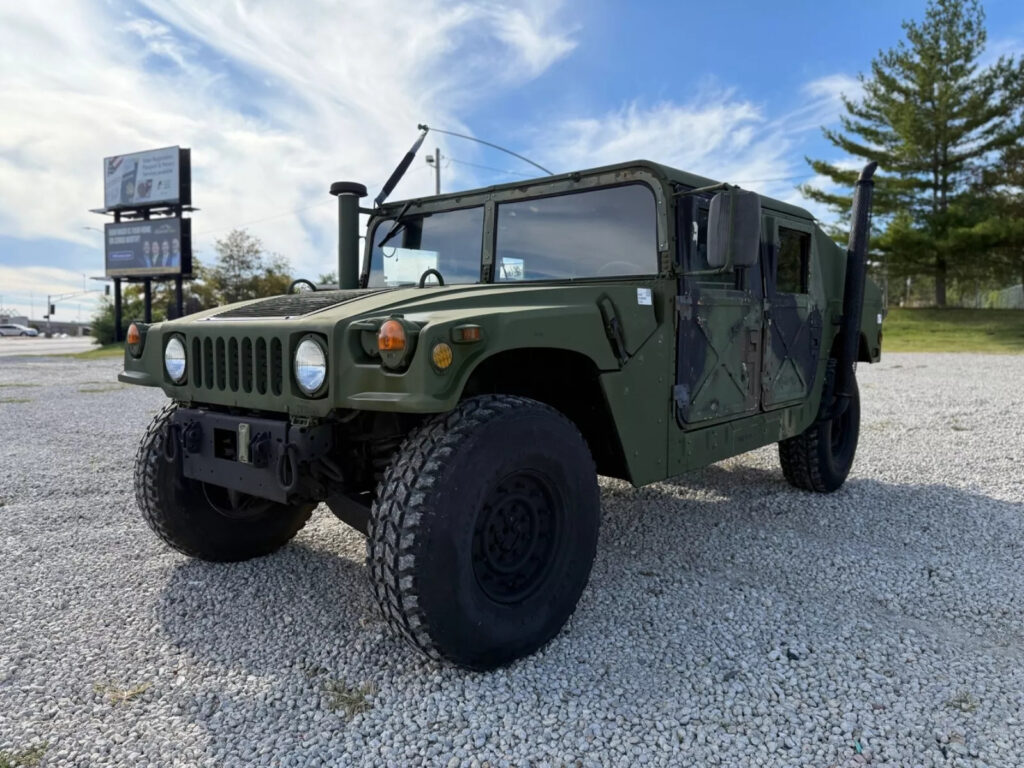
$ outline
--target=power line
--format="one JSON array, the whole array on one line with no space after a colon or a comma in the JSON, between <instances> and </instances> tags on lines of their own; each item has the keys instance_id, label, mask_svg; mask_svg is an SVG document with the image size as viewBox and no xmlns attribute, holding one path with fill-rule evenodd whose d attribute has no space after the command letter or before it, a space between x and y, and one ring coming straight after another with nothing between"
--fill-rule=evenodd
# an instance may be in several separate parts
<instances>
[{"instance_id":1,"label":"power line","mask_svg":"<svg viewBox=\"0 0 1024 768\"><path fill-rule=\"evenodd\" d=\"M238 229L278 218L297 214L329 204L334 204L334 199L329 199L316 203L302 208L273 214L262 218L241 223L201 231L193 234L193 237L205 236L213 233L231 229ZM421 170L418 166L414 171Z\"/></svg>"},{"instance_id":2,"label":"power line","mask_svg":"<svg viewBox=\"0 0 1024 768\"><path fill-rule=\"evenodd\" d=\"M797 176L782 177L766 179L750 180L743 180L735 182L737 184L750 184L765 183L786 181L812 178L815 174L805 174Z\"/></svg>"},{"instance_id":3,"label":"power line","mask_svg":"<svg viewBox=\"0 0 1024 768\"><path fill-rule=\"evenodd\" d=\"M496 172L511 175L515 175L529 178L534 176L531 174L504 169L497 168L461 160L447 156L443 157L451 162L472 167Z\"/></svg>"},{"instance_id":4,"label":"power line","mask_svg":"<svg viewBox=\"0 0 1024 768\"><path fill-rule=\"evenodd\" d=\"M554 173L546 168L524 156L499 145L471 136L435 128L431 128L421 123L418 128L424 131L432 130L439 133L476 142L493 148L515 157L543 171L549 175L554 175Z\"/></svg>"},{"instance_id":5,"label":"power line","mask_svg":"<svg viewBox=\"0 0 1024 768\"><path fill-rule=\"evenodd\" d=\"M237 229L242 228L277 218L298 214L333 202L332 198L303 208L270 215L259 219L241 223L202 231L193 235L195 237L204 236L214 232L217 232L229 229Z\"/></svg>"}]
</instances>

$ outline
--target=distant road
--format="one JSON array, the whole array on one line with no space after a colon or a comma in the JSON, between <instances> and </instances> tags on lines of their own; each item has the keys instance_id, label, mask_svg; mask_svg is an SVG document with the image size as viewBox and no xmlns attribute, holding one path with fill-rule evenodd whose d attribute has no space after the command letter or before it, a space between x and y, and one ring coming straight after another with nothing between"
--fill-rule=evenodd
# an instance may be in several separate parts
<instances>
[{"instance_id":1,"label":"distant road","mask_svg":"<svg viewBox=\"0 0 1024 768\"><path fill-rule=\"evenodd\" d=\"M83 352L93 348L96 344L95 339L91 337L46 338L42 336L36 337L0 337L0 357L20 356L33 355L31 356L76 353Z\"/></svg>"}]
</instances>

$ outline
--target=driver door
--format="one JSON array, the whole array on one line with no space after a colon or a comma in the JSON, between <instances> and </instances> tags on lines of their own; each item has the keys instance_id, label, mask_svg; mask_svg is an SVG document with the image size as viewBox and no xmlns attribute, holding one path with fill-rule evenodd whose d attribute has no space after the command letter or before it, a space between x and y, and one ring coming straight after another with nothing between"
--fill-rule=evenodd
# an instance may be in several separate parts
<instances>
[{"instance_id":1,"label":"driver door","mask_svg":"<svg viewBox=\"0 0 1024 768\"><path fill-rule=\"evenodd\" d=\"M704 425L757 412L759 408L763 334L763 299L759 266L736 268L722 274L711 274L707 259L708 198L695 197L680 202L678 210L679 255L684 274L680 279L676 304L678 317L677 382L674 390L677 421L684 428Z\"/></svg>"}]
</instances>

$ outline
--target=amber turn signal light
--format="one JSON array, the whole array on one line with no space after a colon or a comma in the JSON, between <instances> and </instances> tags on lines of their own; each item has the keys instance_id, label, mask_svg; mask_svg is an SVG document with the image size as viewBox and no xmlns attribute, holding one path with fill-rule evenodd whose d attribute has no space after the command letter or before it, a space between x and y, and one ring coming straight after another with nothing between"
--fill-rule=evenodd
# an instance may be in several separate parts
<instances>
[{"instance_id":1,"label":"amber turn signal light","mask_svg":"<svg viewBox=\"0 0 1024 768\"><path fill-rule=\"evenodd\" d=\"M391 319L384 322L381 326L378 333L378 347L381 352L392 351L403 351L406 347L406 334L404 326L397 320Z\"/></svg>"},{"instance_id":2,"label":"amber turn signal light","mask_svg":"<svg viewBox=\"0 0 1024 768\"><path fill-rule=\"evenodd\" d=\"M441 371L445 370L450 367L453 361L453 349L447 342L440 342L434 345L431 354L432 361L435 367Z\"/></svg>"},{"instance_id":3,"label":"amber turn signal light","mask_svg":"<svg viewBox=\"0 0 1024 768\"><path fill-rule=\"evenodd\" d=\"M143 336L137 324L133 322L127 329L126 342L129 353L136 358L140 357L142 353L143 340Z\"/></svg>"}]
</instances>

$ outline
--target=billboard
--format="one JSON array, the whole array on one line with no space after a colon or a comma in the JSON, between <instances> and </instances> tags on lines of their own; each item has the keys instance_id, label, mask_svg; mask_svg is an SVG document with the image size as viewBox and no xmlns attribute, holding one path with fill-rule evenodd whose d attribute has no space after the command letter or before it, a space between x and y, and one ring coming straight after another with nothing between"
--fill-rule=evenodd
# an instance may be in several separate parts
<instances>
[{"instance_id":1,"label":"billboard","mask_svg":"<svg viewBox=\"0 0 1024 768\"><path fill-rule=\"evenodd\" d=\"M106 276L111 277L136 277L182 275L191 275L191 220L172 217L157 219L105 224L105 244Z\"/></svg>"},{"instance_id":2,"label":"billboard","mask_svg":"<svg viewBox=\"0 0 1024 768\"><path fill-rule=\"evenodd\" d=\"M176 146L104 158L104 197L106 210L138 209L158 205L190 204L190 151Z\"/></svg>"}]
</instances>

